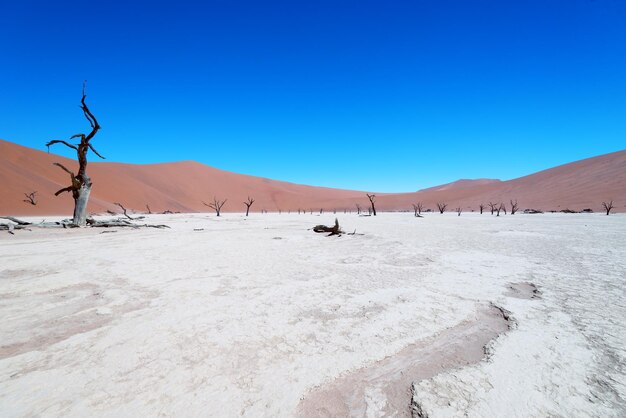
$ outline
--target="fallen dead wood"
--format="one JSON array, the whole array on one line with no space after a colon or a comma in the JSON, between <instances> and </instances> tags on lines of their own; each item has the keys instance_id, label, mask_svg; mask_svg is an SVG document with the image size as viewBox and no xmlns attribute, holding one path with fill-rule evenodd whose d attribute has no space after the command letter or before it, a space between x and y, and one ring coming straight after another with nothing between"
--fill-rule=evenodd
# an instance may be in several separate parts
<instances>
[{"instance_id":1,"label":"fallen dead wood","mask_svg":"<svg viewBox=\"0 0 626 418\"><path fill-rule=\"evenodd\" d=\"M10 216L8 217L0 217L0 219L7 219L14 223L0 223L0 230L6 230L13 234L13 230L30 229L26 227L47 228L77 228L78 226L73 223L72 220L66 220L58 222L49 222L43 221L39 223L35 223L27 222ZM129 227L135 229L144 227L147 228L156 228L160 229L167 228L171 228L167 225L157 224L158 225L148 224L136 224L122 218L100 221L89 217L86 221L86 225L90 227L102 228L117 227Z\"/></svg>"},{"instance_id":2,"label":"fallen dead wood","mask_svg":"<svg viewBox=\"0 0 626 418\"><path fill-rule=\"evenodd\" d=\"M123 215L130 220L138 220L146 218L143 216L136 217L134 218L129 215L128 216L127 209L120 203L115 202L114 204L120 207L123 211Z\"/></svg>"},{"instance_id":3,"label":"fallen dead wood","mask_svg":"<svg viewBox=\"0 0 626 418\"><path fill-rule=\"evenodd\" d=\"M6 219L11 221L19 225L30 225L31 223L32 222L23 221L11 216L2 216L0 219Z\"/></svg>"},{"instance_id":4,"label":"fallen dead wood","mask_svg":"<svg viewBox=\"0 0 626 418\"><path fill-rule=\"evenodd\" d=\"M123 219L118 219L99 221L92 219L87 219L87 225L91 227L103 228L118 227L128 227L136 229L144 227L151 228L156 228L160 229L165 228L171 228L167 225L139 224L135 224L127 220Z\"/></svg>"},{"instance_id":5,"label":"fallen dead wood","mask_svg":"<svg viewBox=\"0 0 626 418\"><path fill-rule=\"evenodd\" d=\"M344 233L340 228L339 225L337 218L336 217L334 227L330 227L323 225L316 225L313 229L314 232L319 233L327 233L328 231L329 235L327 236L340 235Z\"/></svg>"}]
</instances>

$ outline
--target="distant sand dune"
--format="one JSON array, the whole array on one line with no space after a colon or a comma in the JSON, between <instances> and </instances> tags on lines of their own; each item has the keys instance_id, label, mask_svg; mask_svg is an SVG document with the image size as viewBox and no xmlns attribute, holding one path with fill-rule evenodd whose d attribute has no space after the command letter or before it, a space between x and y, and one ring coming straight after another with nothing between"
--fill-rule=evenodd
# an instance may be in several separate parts
<instances>
[{"instance_id":1,"label":"distant sand dune","mask_svg":"<svg viewBox=\"0 0 626 418\"><path fill-rule=\"evenodd\" d=\"M90 213L118 209L112 202L122 202L127 208L144 212L148 204L152 211L206 212L208 208L201 203L216 197L229 199L224 208L224 212L244 212L244 201L249 195L257 199L250 211L296 211L300 209L310 211L355 209L355 202L366 208L367 200L365 192L302 185L227 172L192 161L142 165L104 162L90 162L89 171L94 184L89 206ZM491 201L508 203L510 199L517 199L521 208L535 208L551 210L591 208L600 212L602 201L614 199L617 211L626 212L626 151L620 151L567 164L509 181L487 179L463 180L411 193L378 194L377 207L383 210L409 210L412 203L420 201L433 210L437 201L445 201L450 209L461 206L464 211L477 210L479 204ZM76 163L63 157L0 140L0 215L71 215L74 203L69 195L54 197L54 192L68 185L69 176L51 164L58 161L72 168ZM38 204L34 206L23 202L25 192L38 191Z\"/></svg>"}]
</instances>

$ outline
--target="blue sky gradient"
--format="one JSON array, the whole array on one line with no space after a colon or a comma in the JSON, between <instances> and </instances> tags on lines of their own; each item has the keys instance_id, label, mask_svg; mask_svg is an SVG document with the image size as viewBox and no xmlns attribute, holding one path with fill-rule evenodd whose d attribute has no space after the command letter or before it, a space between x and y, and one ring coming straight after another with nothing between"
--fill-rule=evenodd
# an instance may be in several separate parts
<instances>
[{"instance_id":1,"label":"blue sky gradient","mask_svg":"<svg viewBox=\"0 0 626 418\"><path fill-rule=\"evenodd\" d=\"M626 148L626 2L618 0L454 1L180 1L88 2L0 1L0 138L43 150L48 139L63 139L89 128L78 107L82 81L87 79L88 104L103 126L93 144L110 161L141 163L194 160L226 170L306 184L388 192L412 191L462 178L514 178L560 164ZM61 145L53 151L70 155Z\"/></svg>"}]
</instances>

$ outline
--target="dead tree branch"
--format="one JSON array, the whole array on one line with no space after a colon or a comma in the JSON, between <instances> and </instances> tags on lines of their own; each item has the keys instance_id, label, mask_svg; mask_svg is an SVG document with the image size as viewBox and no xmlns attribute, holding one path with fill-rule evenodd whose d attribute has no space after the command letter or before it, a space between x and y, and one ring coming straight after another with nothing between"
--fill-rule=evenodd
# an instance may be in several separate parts
<instances>
[{"instance_id":1,"label":"dead tree branch","mask_svg":"<svg viewBox=\"0 0 626 418\"><path fill-rule=\"evenodd\" d=\"M319 233L324 233L328 232L330 234L326 236L340 235L344 233L340 228L339 225L338 220L336 217L334 227L330 227L323 225L316 225L313 229L314 232Z\"/></svg>"},{"instance_id":2,"label":"dead tree branch","mask_svg":"<svg viewBox=\"0 0 626 418\"><path fill-rule=\"evenodd\" d=\"M447 207L447 204L445 203L437 203L437 207L441 215L442 214L445 212L445 211Z\"/></svg>"},{"instance_id":3,"label":"dead tree branch","mask_svg":"<svg viewBox=\"0 0 626 418\"><path fill-rule=\"evenodd\" d=\"M37 205L36 197L35 196L37 193L37 191L34 191L30 193L24 193L26 199L23 200L23 202L28 203L34 206Z\"/></svg>"},{"instance_id":4,"label":"dead tree branch","mask_svg":"<svg viewBox=\"0 0 626 418\"><path fill-rule=\"evenodd\" d=\"M123 211L123 215L130 220L137 220L145 218L143 216L134 218L127 214L127 209L120 203L114 202L114 204L120 207Z\"/></svg>"}]
</instances>

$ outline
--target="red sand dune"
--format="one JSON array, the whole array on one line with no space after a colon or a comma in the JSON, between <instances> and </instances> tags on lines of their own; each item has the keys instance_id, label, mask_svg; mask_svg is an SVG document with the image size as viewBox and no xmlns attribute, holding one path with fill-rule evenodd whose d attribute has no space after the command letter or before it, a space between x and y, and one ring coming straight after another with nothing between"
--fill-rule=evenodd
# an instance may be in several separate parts
<instances>
[{"instance_id":1,"label":"red sand dune","mask_svg":"<svg viewBox=\"0 0 626 418\"><path fill-rule=\"evenodd\" d=\"M145 212L147 203L153 212L172 211L189 212L210 211L201 201L210 202L214 196L228 199L223 211L238 212L244 211L243 201L249 196L257 199L251 210L285 211L333 209L343 212L344 208L353 209L356 202L365 208L368 202L364 192L301 185L228 172L190 161L172 163L141 165L90 161L88 170L94 184L89 206L92 213L118 209L113 202L120 202L129 209ZM517 199L521 209L528 208L551 210L591 208L596 211L601 210L601 201L614 200L617 211L626 211L626 151L620 151L567 164L509 181L485 179L460 181L416 192L377 195L377 207L383 210L409 210L412 203L423 202L426 208L434 208L436 202L447 202L449 208L462 207L464 211L477 210L479 204L491 201L508 203L510 199ZM56 198L53 193L69 184L69 176L51 163L60 162L70 169L78 164L66 158L0 140L0 215L71 215L73 208L72 198L68 192ZM36 206L23 202L24 192L38 191L38 202Z\"/></svg>"}]
</instances>

